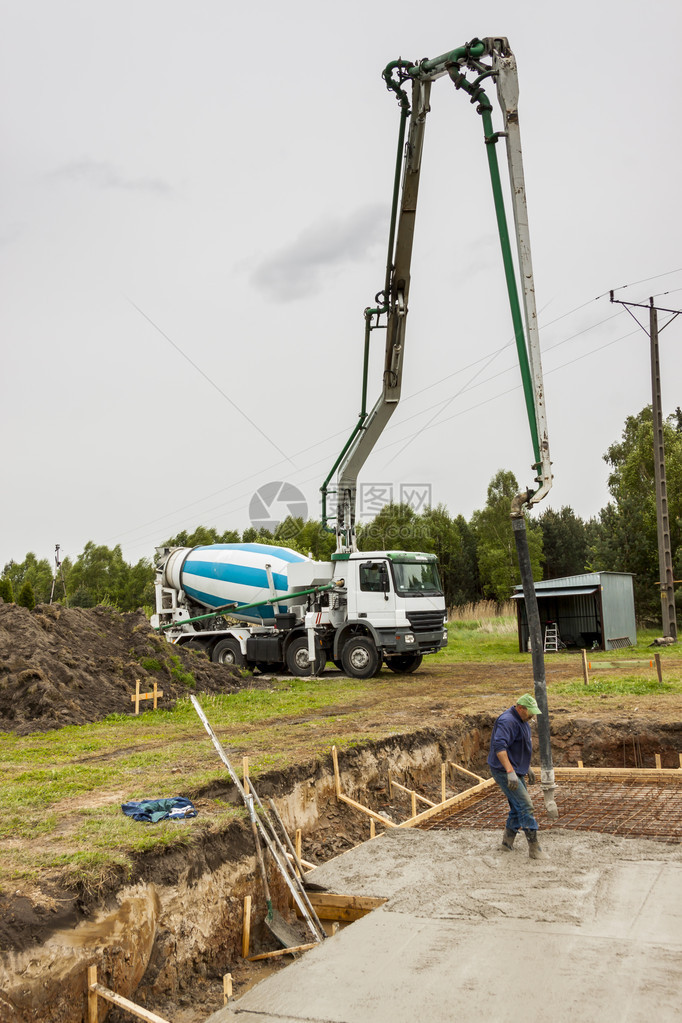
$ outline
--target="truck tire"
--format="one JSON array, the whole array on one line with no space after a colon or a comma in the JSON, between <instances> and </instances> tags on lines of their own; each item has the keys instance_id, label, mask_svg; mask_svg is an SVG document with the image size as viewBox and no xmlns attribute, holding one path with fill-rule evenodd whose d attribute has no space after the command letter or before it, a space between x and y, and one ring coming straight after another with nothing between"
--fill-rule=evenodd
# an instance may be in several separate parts
<instances>
[{"instance_id":1,"label":"truck tire","mask_svg":"<svg viewBox=\"0 0 682 1023\"><path fill-rule=\"evenodd\" d=\"M241 650L239 642L234 637L227 637L217 642L211 652L211 660L216 663L242 668L246 665L246 660Z\"/></svg>"},{"instance_id":2,"label":"truck tire","mask_svg":"<svg viewBox=\"0 0 682 1023\"><path fill-rule=\"evenodd\" d=\"M423 654L415 653L417 654L400 654L386 657L386 664L390 670L396 673L411 673L417 670L421 664L423 659Z\"/></svg>"},{"instance_id":3,"label":"truck tire","mask_svg":"<svg viewBox=\"0 0 682 1023\"><path fill-rule=\"evenodd\" d=\"M373 640L365 636L350 636L342 650L341 659L344 671L348 676L361 679L367 679L377 674L381 664L380 657Z\"/></svg>"},{"instance_id":4,"label":"truck tire","mask_svg":"<svg viewBox=\"0 0 682 1023\"><path fill-rule=\"evenodd\" d=\"M316 650L315 662L311 665L308 661L308 643L307 636L302 635L293 639L286 651L286 661L287 667L291 674L300 677L305 677L319 673L323 669L326 662L322 651Z\"/></svg>"}]
</instances>

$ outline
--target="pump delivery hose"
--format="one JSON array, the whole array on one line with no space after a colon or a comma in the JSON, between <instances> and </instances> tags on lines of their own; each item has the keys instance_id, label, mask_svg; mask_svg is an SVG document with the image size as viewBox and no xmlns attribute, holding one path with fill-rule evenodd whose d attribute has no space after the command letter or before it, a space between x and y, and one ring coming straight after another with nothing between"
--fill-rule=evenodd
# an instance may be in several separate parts
<instances>
[{"instance_id":1,"label":"pump delivery hose","mask_svg":"<svg viewBox=\"0 0 682 1023\"><path fill-rule=\"evenodd\" d=\"M530 490L517 496L512 500L511 517L523 589L529 632L534 682L534 694L541 712L537 719L538 734L541 768L541 786L546 810L549 817L555 820L558 816L558 809L554 797L556 788L552 758L543 643L538 604L532 573L523 508L534 492Z\"/></svg>"}]
</instances>

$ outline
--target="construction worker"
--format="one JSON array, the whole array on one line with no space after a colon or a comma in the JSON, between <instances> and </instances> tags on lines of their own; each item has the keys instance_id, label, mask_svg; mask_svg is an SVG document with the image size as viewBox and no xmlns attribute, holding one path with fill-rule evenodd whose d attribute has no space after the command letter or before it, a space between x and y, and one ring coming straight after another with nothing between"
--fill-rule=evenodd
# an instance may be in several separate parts
<instances>
[{"instance_id":1,"label":"construction worker","mask_svg":"<svg viewBox=\"0 0 682 1023\"><path fill-rule=\"evenodd\" d=\"M530 858L536 859L544 858L538 839L538 825L534 815L533 805L526 783L535 784L535 774L530 764L532 753L532 741L530 720L541 713L535 698L527 692L497 719L492 730L490 749L487 761L494 779L507 798L510 808L502 841L502 849L511 852L518 830L523 829L527 838Z\"/></svg>"}]
</instances>

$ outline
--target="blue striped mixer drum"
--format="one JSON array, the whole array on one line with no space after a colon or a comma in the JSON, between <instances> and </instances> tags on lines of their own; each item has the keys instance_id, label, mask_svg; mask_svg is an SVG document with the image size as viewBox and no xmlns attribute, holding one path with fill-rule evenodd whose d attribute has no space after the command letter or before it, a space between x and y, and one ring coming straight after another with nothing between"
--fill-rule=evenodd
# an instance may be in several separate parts
<instances>
[{"instance_id":1,"label":"blue striped mixer drum","mask_svg":"<svg viewBox=\"0 0 682 1023\"><path fill-rule=\"evenodd\" d=\"M249 604L288 592L287 568L290 563L309 561L307 557L287 548L277 547L256 543L216 544L191 548L178 548L171 553L164 567L165 584L183 590L192 600L209 609L219 607L235 602L239 605ZM239 620L256 624L274 622L275 612L286 611L289 601L279 604L264 604L240 613L238 608L230 612L231 616Z\"/></svg>"}]
</instances>

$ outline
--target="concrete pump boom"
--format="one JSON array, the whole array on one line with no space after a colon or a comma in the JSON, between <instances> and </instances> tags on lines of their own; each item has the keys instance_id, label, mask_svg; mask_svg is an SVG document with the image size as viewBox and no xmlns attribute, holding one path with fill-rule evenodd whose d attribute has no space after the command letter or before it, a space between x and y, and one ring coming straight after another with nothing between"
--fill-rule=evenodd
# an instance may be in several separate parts
<instances>
[{"instance_id":1,"label":"concrete pump boom","mask_svg":"<svg viewBox=\"0 0 682 1023\"><path fill-rule=\"evenodd\" d=\"M480 39L436 58L415 63L399 60L390 63L382 73L388 88L397 94L401 115L384 290L376 295L377 306L365 310L365 347L361 413L355 427L322 486L322 517L326 526L326 501L330 479L336 471L337 519L337 553L357 550L355 528L357 481L359 473L400 401L413 241L426 116L429 111L430 83L447 74L458 89L468 92L482 120L513 324L534 454L537 490L527 492L526 503L535 504L545 496L552 484L525 191L518 119L518 83L515 59L505 38ZM510 243L495 144L503 136L506 140L524 318L521 314L516 273ZM367 376L371 330L386 328L385 355L382 392L369 414L366 410ZM493 131L492 106L481 84L487 78L494 77L504 120L504 132ZM412 88L411 104L403 85L410 81ZM473 82L465 76L474 73Z\"/></svg>"}]
</instances>

